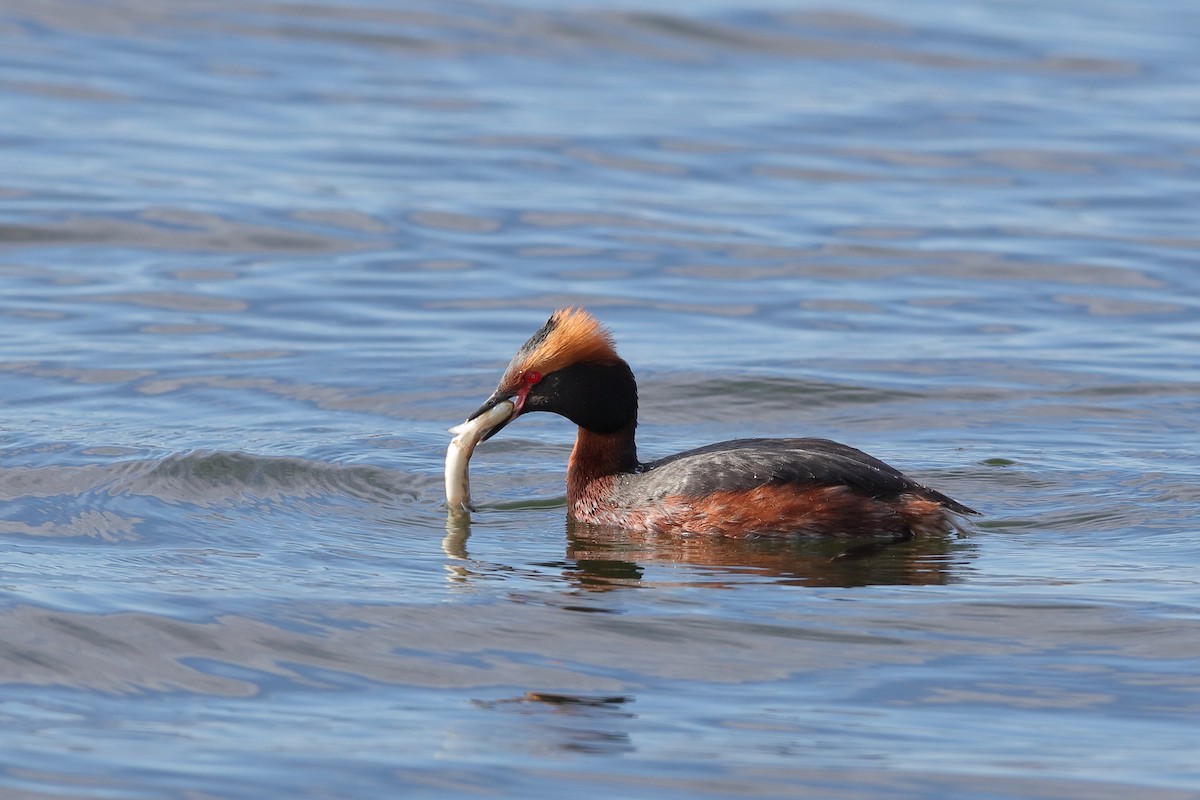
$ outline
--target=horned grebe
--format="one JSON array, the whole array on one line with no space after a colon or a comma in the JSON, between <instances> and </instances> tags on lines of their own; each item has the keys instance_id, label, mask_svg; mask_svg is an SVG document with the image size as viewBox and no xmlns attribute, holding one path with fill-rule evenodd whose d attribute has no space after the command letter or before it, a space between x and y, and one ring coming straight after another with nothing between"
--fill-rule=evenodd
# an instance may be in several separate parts
<instances>
[{"instance_id":1,"label":"horned grebe","mask_svg":"<svg viewBox=\"0 0 1200 800\"><path fill-rule=\"evenodd\" d=\"M469 419L491 411L508 400L513 410L482 437L488 439L524 412L547 411L563 415L579 427L566 475L568 516L579 521L661 533L737 536L806 534L841 535L888 535L901 539L951 528L953 514L977 514L974 510L911 479L880 460L847 445L820 438L740 439L709 445L646 463L638 461L635 442L638 404L636 383L629 365L616 354L611 335L583 308L560 309L516 352L494 393Z\"/></svg>"}]
</instances>

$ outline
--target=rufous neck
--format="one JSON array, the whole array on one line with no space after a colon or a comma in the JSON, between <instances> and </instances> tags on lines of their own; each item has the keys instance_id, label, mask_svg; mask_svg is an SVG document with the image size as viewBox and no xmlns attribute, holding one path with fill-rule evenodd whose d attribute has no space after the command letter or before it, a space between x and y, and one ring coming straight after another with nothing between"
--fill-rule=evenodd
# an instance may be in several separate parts
<instances>
[{"instance_id":1,"label":"rufous neck","mask_svg":"<svg viewBox=\"0 0 1200 800\"><path fill-rule=\"evenodd\" d=\"M569 498L592 481L625 472L633 472L638 465L635 438L636 420L613 433L599 434L579 427L574 447L569 460L567 478Z\"/></svg>"}]
</instances>

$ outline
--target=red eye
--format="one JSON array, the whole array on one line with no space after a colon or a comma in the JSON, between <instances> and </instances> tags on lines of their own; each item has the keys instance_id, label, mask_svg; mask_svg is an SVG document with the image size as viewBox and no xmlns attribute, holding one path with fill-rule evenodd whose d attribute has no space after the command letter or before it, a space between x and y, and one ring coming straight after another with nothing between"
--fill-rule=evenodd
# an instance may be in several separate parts
<instances>
[{"instance_id":1,"label":"red eye","mask_svg":"<svg viewBox=\"0 0 1200 800\"><path fill-rule=\"evenodd\" d=\"M541 373L535 370L530 370L524 373L523 379L524 383L531 386L539 382L543 377Z\"/></svg>"}]
</instances>

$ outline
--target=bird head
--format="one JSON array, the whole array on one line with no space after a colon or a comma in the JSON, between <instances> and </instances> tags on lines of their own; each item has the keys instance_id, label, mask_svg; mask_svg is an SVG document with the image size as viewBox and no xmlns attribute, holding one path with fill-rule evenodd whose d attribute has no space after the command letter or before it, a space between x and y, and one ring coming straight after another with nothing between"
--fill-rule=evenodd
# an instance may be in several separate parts
<instances>
[{"instance_id":1,"label":"bird head","mask_svg":"<svg viewBox=\"0 0 1200 800\"><path fill-rule=\"evenodd\" d=\"M629 367L616 353L611 334L588 312L577 306L556 310L546 323L520 347L505 370L494 393L467 419L473 419L505 400L511 401L515 408L510 416L486 434L486 440L522 414L533 411L549 411L566 417L581 427L599 433L609 433L620 429L636 418L637 400L636 385Z\"/></svg>"}]
</instances>

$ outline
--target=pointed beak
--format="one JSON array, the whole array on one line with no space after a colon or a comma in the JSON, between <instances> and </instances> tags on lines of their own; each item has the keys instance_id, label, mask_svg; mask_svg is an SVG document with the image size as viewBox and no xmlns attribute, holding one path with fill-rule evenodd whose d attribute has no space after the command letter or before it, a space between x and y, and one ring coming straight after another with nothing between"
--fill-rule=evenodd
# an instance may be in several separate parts
<instances>
[{"instance_id":1,"label":"pointed beak","mask_svg":"<svg viewBox=\"0 0 1200 800\"><path fill-rule=\"evenodd\" d=\"M501 421L482 436L480 441L486 441L502 429L520 414L525 400L525 393L509 394L497 391L474 412L468 418L468 422L489 411L502 401L511 400L514 405L513 413Z\"/></svg>"},{"instance_id":2,"label":"pointed beak","mask_svg":"<svg viewBox=\"0 0 1200 800\"><path fill-rule=\"evenodd\" d=\"M467 419L469 421L488 411L503 401L507 400L512 402L514 408L510 416L503 420L483 436L481 441L485 441L490 438L519 416L523 412L527 397L532 388L532 384L526 383L514 392L498 389Z\"/></svg>"}]
</instances>

